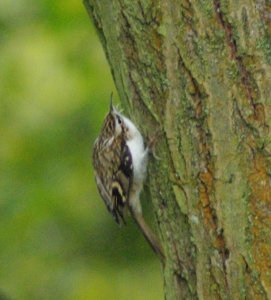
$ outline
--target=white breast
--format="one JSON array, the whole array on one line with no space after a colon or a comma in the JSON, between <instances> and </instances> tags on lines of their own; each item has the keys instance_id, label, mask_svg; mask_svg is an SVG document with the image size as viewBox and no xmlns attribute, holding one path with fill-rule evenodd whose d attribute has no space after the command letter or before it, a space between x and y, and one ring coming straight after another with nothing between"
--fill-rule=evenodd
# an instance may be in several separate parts
<instances>
[{"instance_id":1,"label":"white breast","mask_svg":"<svg viewBox=\"0 0 271 300\"><path fill-rule=\"evenodd\" d=\"M129 129L129 139L127 142L127 144L131 153L132 157L134 173L134 181L136 181L139 183L143 181L145 177L147 164L147 151L144 147L143 137L142 136L134 124L128 119L124 117L124 121L126 125Z\"/></svg>"}]
</instances>

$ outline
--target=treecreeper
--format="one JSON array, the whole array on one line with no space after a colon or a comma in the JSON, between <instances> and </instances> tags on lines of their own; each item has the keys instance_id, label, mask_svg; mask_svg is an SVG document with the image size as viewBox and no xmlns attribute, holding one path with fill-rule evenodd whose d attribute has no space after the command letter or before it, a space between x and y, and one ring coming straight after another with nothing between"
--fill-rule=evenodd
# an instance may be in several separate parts
<instances>
[{"instance_id":1,"label":"treecreeper","mask_svg":"<svg viewBox=\"0 0 271 300\"><path fill-rule=\"evenodd\" d=\"M108 210L113 216L115 220L118 224L125 223L125 218L128 210L155 253L159 255L160 259L164 262L164 253L159 241L145 221L142 213L142 209L140 201L140 195L146 176L148 157L153 141L145 148L144 143L143 136L132 121L119 112L112 104L112 94L111 94L109 111L105 118L99 135L94 144L92 159L93 161L95 179L100 194Z\"/></svg>"}]
</instances>

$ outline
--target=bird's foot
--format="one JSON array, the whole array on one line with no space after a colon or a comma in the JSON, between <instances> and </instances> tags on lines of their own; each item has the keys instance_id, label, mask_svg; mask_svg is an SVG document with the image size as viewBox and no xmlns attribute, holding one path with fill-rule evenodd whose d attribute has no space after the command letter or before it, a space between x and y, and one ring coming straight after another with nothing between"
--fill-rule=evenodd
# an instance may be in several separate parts
<instances>
[{"instance_id":1,"label":"bird's foot","mask_svg":"<svg viewBox=\"0 0 271 300\"><path fill-rule=\"evenodd\" d=\"M148 142L147 146L148 152L150 152L155 159L160 160L162 159L156 155L155 151L155 147L157 143L159 138L162 134L163 133L161 129L157 129L155 133L150 137L148 137Z\"/></svg>"}]
</instances>

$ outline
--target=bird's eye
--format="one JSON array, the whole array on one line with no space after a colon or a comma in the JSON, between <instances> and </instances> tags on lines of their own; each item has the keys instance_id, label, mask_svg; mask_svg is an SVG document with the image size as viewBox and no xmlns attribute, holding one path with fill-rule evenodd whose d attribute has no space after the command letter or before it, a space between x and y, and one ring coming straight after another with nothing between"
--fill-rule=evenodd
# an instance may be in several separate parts
<instances>
[{"instance_id":1,"label":"bird's eye","mask_svg":"<svg viewBox=\"0 0 271 300\"><path fill-rule=\"evenodd\" d=\"M117 118L118 124L120 124L121 126L122 121L120 117L118 115Z\"/></svg>"}]
</instances>

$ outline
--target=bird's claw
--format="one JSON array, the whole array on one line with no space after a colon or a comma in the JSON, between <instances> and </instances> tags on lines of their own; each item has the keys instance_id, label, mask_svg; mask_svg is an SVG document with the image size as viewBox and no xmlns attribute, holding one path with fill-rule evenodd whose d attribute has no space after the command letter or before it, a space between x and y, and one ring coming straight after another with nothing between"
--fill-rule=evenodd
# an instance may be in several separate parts
<instances>
[{"instance_id":1,"label":"bird's claw","mask_svg":"<svg viewBox=\"0 0 271 300\"><path fill-rule=\"evenodd\" d=\"M148 137L148 141L147 148L148 150L156 160L161 160L161 158L160 157L156 155L155 150L155 146L160 135L162 135L162 131L163 130L159 129L157 130L156 130L155 134L149 138Z\"/></svg>"}]
</instances>

